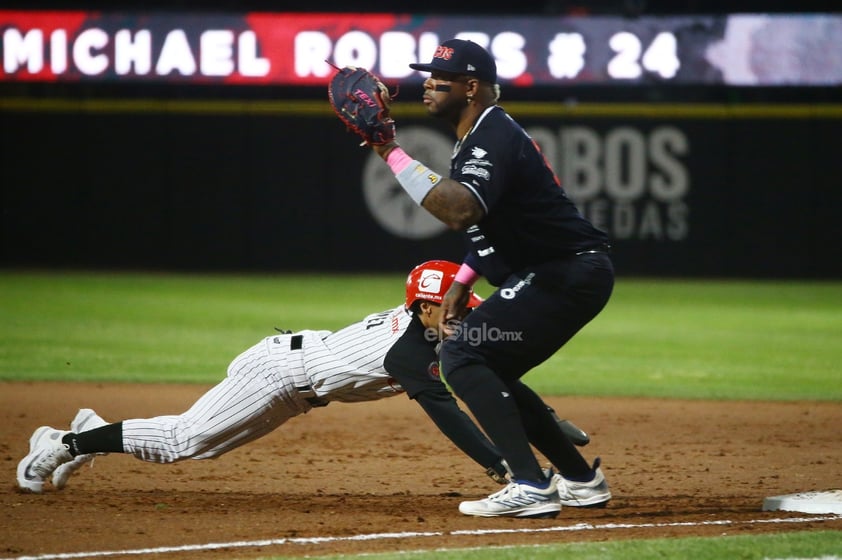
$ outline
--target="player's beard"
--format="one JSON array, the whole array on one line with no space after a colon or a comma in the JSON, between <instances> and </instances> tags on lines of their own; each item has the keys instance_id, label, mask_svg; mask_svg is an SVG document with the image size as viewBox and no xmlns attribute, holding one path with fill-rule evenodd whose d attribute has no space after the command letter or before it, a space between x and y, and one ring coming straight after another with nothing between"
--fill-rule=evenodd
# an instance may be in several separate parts
<instances>
[{"instance_id":1,"label":"player's beard","mask_svg":"<svg viewBox=\"0 0 842 560\"><path fill-rule=\"evenodd\" d=\"M444 99L439 100L432 97L428 98L430 102L426 105L428 113L432 116L445 120L455 127L459 122L461 118L462 112L467 106L465 99L460 100L448 94Z\"/></svg>"}]
</instances>

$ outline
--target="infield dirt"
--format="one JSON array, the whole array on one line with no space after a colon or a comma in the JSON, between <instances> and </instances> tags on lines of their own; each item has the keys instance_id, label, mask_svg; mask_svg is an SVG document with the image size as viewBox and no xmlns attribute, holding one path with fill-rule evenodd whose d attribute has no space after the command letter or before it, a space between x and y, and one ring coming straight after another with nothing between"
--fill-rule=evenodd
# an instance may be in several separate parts
<instances>
[{"instance_id":1,"label":"infield dirt","mask_svg":"<svg viewBox=\"0 0 842 560\"><path fill-rule=\"evenodd\" d=\"M6 482L0 486L0 557L140 549L295 538L281 544L159 554L146 557L227 559L277 555L297 556L342 553L611 540L676 536L737 534L842 528L842 517L785 523L775 520L813 518L805 514L761 511L764 496L842 488L842 404L827 402L722 402L603 398L547 398L557 411L590 432L593 441L582 450L588 461L599 455L615 498L603 509L564 508L554 520L479 519L460 515L457 509L460 500L479 498L499 489L471 460L461 454L405 395L370 403L332 404L293 419L268 436L216 459L157 466L119 453L97 458L91 468L83 468L61 492L48 485L42 495L23 494L16 490L15 468L27 451L30 433L43 424L65 429L79 407L93 408L108 421L178 413L188 408L208 387L196 385L124 385L41 383L1 383L0 388L0 455ZM416 536L353 540L341 537L406 532ZM542 528L549 531L506 532Z\"/></svg>"}]
</instances>

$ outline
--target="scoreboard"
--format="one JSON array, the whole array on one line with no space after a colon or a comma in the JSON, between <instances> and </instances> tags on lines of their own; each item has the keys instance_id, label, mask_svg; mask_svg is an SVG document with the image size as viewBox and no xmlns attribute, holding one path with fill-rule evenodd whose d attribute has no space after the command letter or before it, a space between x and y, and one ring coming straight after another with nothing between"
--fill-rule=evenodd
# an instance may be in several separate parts
<instances>
[{"instance_id":1,"label":"scoreboard","mask_svg":"<svg viewBox=\"0 0 842 560\"><path fill-rule=\"evenodd\" d=\"M364 66L391 83L420 83L425 75L409 69L409 63L429 61L438 43L453 37L470 39L488 49L497 61L499 82L510 87L663 84L759 86L834 86L842 83L842 14L753 14L620 17L608 16L452 16L403 13L305 13L259 12L232 13L0 10L0 82L154 82L180 84L322 86L333 70L330 64Z\"/></svg>"}]
</instances>

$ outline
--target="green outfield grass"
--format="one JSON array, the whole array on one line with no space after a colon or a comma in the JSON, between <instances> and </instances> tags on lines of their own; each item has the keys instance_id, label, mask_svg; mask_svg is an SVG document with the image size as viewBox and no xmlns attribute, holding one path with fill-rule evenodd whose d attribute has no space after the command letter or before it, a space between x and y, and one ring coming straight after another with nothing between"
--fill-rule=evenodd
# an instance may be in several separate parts
<instances>
[{"instance_id":1,"label":"green outfield grass","mask_svg":"<svg viewBox=\"0 0 842 560\"><path fill-rule=\"evenodd\" d=\"M25 272L0 270L0 380L33 380L215 383L224 375L228 364L238 353L278 329L337 329L364 316L402 303L404 277L399 274L359 276L279 275L217 275ZM806 400L842 400L842 282L776 282L620 279L607 309L553 358L527 375L531 385L545 395L644 396L679 398ZM842 559L842 531L801 531L752 536L624 541L533 547L364 555L383 560L402 558L479 558L499 560L522 558L624 559L629 558L805 558ZM480 283L476 291L488 296L490 287Z\"/></svg>"},{"instance_id":2,"label":"green outfield grass","mask_svg":"<svg viewBox=\"0 0 842 560\"><path fill-rule=\"evenodd\" d=\"M337 329L370 313L398 305L404 296L402 274L328 276L310 275L202 275L105 273L48 273L1 271L0 282L0 380L144 381L213 383L223 376L229 362L241 351L278 329ZM608 307L560 352L528 375L527 380L543 394L688 398L793 400L800 399L842 400L842 282L776 282L619 279ZM481 283L476 290L487 296L491 288Z\"/></svg>"}]
</instances>

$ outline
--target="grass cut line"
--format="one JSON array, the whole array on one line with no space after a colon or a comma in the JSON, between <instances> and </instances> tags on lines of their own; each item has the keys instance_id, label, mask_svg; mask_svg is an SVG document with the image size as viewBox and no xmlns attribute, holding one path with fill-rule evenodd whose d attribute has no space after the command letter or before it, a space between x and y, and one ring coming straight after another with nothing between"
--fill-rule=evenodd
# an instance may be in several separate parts
<instances>
[{"instance_id":1,"label":"grass cut line","mask_svg":"<svg viewBox=\"0 0 842 560\"><path fill-rule=\"evenodd\" d=\"M841 520L842 516L829 515L825 516L790 518L756 519L743 521L721 520L694 522L675 522L632 524L619 524L613 523L596 525L587 523L579 523L571 526L543 528L468 530L460 530L444 532L422 532L376 533L336 537L304 537L269 539L254 541L245 541L137 549L68 553L52 553L30 556L0 558L0 560L63 560L79 558L120 556L125 555L145 555L216 550L226 548L246 548L284 545L288 544L307 545L340 542L369 541L405 538L423 538L441 536L483 535L494 534L566 532L600 530L703 526L720 525L785 524L810 523Z\"/></svg>"}]
</instances>

